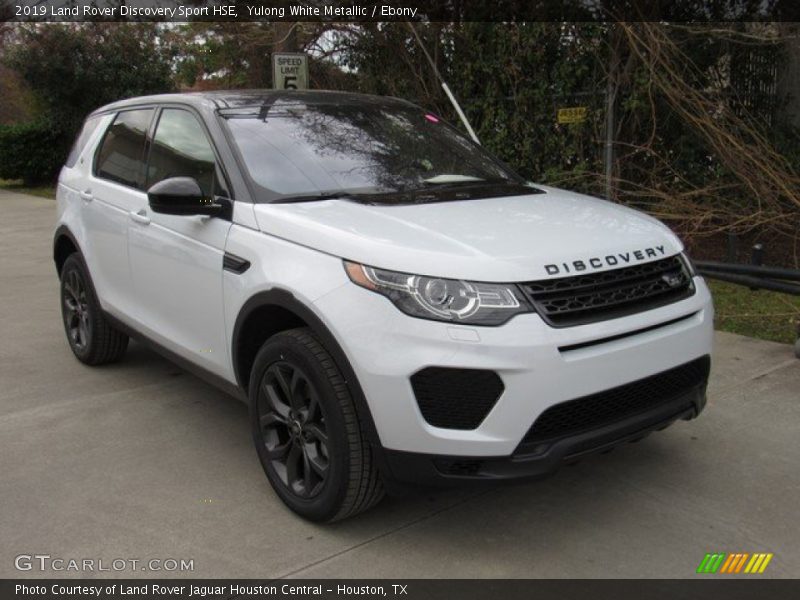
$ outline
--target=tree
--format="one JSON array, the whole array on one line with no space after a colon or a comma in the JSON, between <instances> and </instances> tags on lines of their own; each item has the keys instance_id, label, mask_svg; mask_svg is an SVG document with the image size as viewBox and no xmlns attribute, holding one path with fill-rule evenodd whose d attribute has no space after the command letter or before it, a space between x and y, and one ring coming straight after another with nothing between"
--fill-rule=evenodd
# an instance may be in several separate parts
<instances>
[{"instance_id":1,"label":"tree","mask_svg":"<svg viewBox=\"0 0 800 600\"><path fill-rule=\"evenodd\" d=\"M0 95L3 99L3 110L0 116L0 124L10 124L30 120L34 115L30 90L26 86L17 73L0 63Z\"/></svg>"},{"instance_id":2,"label":"tree","mask_svg":"<svg viewBox=\"0 0 800 600\"><path fill-rule=\"evenodd\" d=\"M63 163L66 154L86 115L99 106L127 97L171 91L173 87L171 66L173 57L170 48L158 34L158 25L151 23L124 24L108 23L19 25L5 32L3 50L5 64L18 74L33 96L39 118L34 122L22 123L3 128L0 135L4 145L0 154L0 171L4 178L22 179L29 183L52 180Z\"/></svg>"},{"instance_id":3,"label":"tree","mask_svg":"<svg viewBox=\"0 0 800 600\"><path fill-rule=\"evenodd\" d=\"M222 22L193 22L172 29L166 34L179 50L177 65L177 77L179 85L195 89L268 88L272 86L271 55L276 52L307 52L311 57L310 72L312 87L339 88L351 82L347 74L325 58L337 49L331 47L325 33L340 28L339 24L323 22L237 22L226 21Z\"/></svg>"},{"instance_id":4,"label":"tree","mask_svg":"<svg viewBox=\"0 0 800 600\"><path fill-rule=\"evenodd\" d=\"M88 23L84 24L56 24L19 26L15 34L15 40L6 51L6 63L18 73L31 89L44 113L53 126L70 136L76 132L85 116L99 106L126 97L171 91L173 87L171 68L172 55L170 47L162 43L158 35L158 25L151 23L122 24L112 23Z\"/></svg>"},{"instance_id":5,"label":"tree","mask_svg":"<svg viewBox=\"0 0 800 600\"><path fill-rule=\"evenodd\" d=\"M649 211L688 235L764 230L797 240L800 205L800 146L797 129L785 122L797 113L795 73L799 62L796 35L788 24L730 23L686 23L691 13L705 20L700 3L678 3L674 10L697 11L678 14L679 23L618 21L613 27L603 22L490 23L486 22L417 23L417 32L475 128L483 145L531 180L603 195L606 181L603 158L609 79L615 91L612 144L614 150L610 184L614 199ZM338 33L339 59L353 74L354 86L362 91L401 96L435 110L457 125L458 121L406 23L360 23ZM569 124L556 123L558 107L587 107L586 121ZM789 99L787 112L775 96L775 73L783 73L781 93ZM720 20L739 4L733 0L719 2Z\"/></svg>"}]
</instances>

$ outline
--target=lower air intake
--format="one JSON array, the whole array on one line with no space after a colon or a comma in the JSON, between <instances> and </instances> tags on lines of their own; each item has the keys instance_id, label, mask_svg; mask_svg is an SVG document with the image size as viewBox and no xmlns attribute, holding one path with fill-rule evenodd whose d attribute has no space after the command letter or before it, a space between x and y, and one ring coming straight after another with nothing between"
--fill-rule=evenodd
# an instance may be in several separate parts
<instances>
[{"instance_id":1,"label":"lower air intake","mask_svg":"<svg viewBox=\"0 0 800 600\"><path fill-rule=\"evenodd\" d=\"M521 444L527 445L556 440L608 425L656 408L661 405L676 399L707 383L710 367L710 358L706 356L657 374L608 390L555 405L544 411L529 430Z\"/></svg>"},{"instance_id":2,"label":"lower air intake","mask_svg":"<svg viewBox=\"0 0 800 600\"><path fill-rule=\"evenodd\" d=\"M497 374L492 371L483 370L428 367L414 374L411 378L411 383L419 408L426 422L436 427L464 430L476 429L496 403L504 389L503 383Z\"/></svg>"}]
</instances>

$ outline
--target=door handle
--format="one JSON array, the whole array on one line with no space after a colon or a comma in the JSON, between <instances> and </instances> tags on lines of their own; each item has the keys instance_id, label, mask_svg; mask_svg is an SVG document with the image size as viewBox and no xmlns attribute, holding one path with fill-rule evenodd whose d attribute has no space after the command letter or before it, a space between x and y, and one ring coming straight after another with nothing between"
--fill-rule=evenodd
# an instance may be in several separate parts
<instances>
[{"instance_id":1,"label":"door handle","mask_svg":"<svg viewBox=\"0 0 800 600\"><path fill-rule=\"evenodd\" d=\"M93 194L92 196L91 190L80 191L80 199L87 203L91 202L93 199Z\"/></svg>"},{"instance_id":2,"label":"door handle","mask_svg":"<svg viewBox=\"0 0 800 600\"><path fill-rule=\"evenodd\" d=\"M129 213L130 218L135 222L144 225L150 224L151 220L146 214L145 209L141 209L139 212L131 211Z\"/></svg>"}]
</instances>

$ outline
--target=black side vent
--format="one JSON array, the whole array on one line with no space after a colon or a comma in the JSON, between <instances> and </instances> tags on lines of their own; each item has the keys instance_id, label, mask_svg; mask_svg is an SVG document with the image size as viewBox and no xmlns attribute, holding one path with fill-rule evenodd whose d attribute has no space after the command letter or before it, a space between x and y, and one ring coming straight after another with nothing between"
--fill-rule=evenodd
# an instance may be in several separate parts
<instances>
[{"instance_id":1,"label":"black side vent","mask_svg":"<svg viewBox=\"0 0 800 600\"><path fill-rule=\"evenodd\" d=\"M429 367L414 374L411 378L412 387L421 412L426 421L433 426L451 429L468 430L477 428L498 400L504 389L503 383L498 375L492 371L482 370Z\"/></svg>"},{"instance_id":2,"label":"black side vent","mask_svg":"<svg viewBox=\"0 0 800 600\"><path fill-rule=\"evenodd\" d=\"M247 271L251 264L249 261L235 255L226 252L223 257L223 269L237 274L241 274Z\"/></svg>"}]
</instances>

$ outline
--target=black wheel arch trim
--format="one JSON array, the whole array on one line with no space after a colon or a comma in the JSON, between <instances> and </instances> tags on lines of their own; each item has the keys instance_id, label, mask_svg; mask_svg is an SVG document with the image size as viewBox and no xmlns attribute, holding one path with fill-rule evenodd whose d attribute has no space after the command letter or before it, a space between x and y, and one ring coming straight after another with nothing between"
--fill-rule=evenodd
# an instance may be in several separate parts
<instances>
[{"instance_id":1,"label":"black wheel arch trim","mask_svg":"<svg viewBox=\"0 0 800 600\"><path fill-rule=\"evenodd\" d=\"M65 237L69 239L72 244L76 249L77 253L83 257L82 249L75 236L66 224L62 224L56 228L53 237L53 250L52 248L54 262L57 266L58 258L58 253L57 255L59 240Z\"/></svg>"},{"instance_id":2,"label":"black wheel arch trim","mask_svg":"<svg viewBox=\"0 0 800 600\"><path fill-rule=\"evenodd\" d=\"M233 330L231 355L237 382L242 391L247 389L247 382L242 381L238 365L238 346L243 324L254 310L266 306L275 306L292 312L302 319L320 340L330 354L342 374L354 400L362 429L368 441L375 451L380 466L383 462L382 448L375 424L363 390L348 358L336 338L315 312L300 301L289 291L282 289L274 289L258 293L247 300L239 311Z\"/></svg>"}]
</instances>

